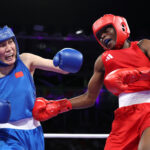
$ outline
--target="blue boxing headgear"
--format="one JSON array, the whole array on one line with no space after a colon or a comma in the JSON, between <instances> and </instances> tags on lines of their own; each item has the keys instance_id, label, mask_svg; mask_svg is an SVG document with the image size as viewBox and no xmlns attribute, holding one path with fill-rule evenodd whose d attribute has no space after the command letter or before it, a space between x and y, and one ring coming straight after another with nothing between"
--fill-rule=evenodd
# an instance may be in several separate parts
<instances>
[{"instance_id":1,"label":"blue boxing headgear","mask_svg":"<svg viewBox=\"0 0 150 150\"><path fill-rule=\"evenodd\" d=\"M10 39L12 38L14 41L16 46L17 54L17 59L19 56L19 49L17 41L15 36L12 30L12 29L7 26L2 27L4 28L0 28L0 43ZM0 62L0 67L5 67L9 66L9 65L1 61Z\"/></svg>"}]
</instances>

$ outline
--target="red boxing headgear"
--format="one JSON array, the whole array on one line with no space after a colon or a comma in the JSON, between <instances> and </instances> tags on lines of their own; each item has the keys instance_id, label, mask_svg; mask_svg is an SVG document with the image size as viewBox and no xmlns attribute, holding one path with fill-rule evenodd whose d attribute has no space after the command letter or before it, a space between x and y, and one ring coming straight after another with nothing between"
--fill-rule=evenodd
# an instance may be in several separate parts
<instances>
[{"instance_id":1,"label":"red boxing headgear","mask_svg":"<svg viewBox=\"0 0 150 150\"><path fill-rule=\"evenodd\" d=\"M101 44L101 43L98 38L96 34L104 27L110 25L112 25L114 28L116 32L116 43L115 47L116 49L120 49L123 45L125 41L129 36L130 35L130 31L129 27L125 18L118 16L116 16L111 14L107 14L105 15L94 22L93 27L92 27L94 35L96 39L105 50L107 50L107 48Z\"/></svg>"}]
</instances>

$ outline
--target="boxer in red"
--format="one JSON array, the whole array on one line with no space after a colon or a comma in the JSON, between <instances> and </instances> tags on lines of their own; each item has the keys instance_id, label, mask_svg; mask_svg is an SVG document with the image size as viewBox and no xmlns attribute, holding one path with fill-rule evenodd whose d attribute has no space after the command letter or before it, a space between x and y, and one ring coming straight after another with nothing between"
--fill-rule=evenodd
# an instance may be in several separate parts
<instances>
[{"instance_id":1,"label":"boxer in red","mask_svg":"<svg viewBox=\"0 0 150 150\"><path fill-rule=\"evenodd\" d=\"M128 38L130 34L130 30L127 23L126 19L124 17L107 14L95 21L93 25L93 32L95 37L99 44L103 47L105 51L99 56L95 62L94 68L94 72L88 84L88 88L85 94L69 99L48 102L43 99L43 103L45 103L45 109L41 108L39 99L35 102L35 106L33 110L34 117L38 120L40 120L42 114L44 109L48 115L46 115L45 120L57 115L58 114L72 109L76 109L87 108L93 106L103 84L104 83L108 90L110 90L113 94L118 96L119 104L119 108L114 112L115 116L113 121L111 133L106 141L106 144L104 150L150 150L150 141L149 143L150 135L150 79L150 60L149 62L150 54L150 40L146 39L143 39L139 41L129 41Z\"/></svg>"}]
</instances>

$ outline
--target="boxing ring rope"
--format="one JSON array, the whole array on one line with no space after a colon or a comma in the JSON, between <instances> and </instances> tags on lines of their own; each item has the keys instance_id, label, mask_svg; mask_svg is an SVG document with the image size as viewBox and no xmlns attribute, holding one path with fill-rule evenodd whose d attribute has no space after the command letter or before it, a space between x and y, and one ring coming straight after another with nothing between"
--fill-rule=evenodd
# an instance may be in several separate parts
<instances>
[{"instance_id":1,"label":"boxing ring rope","mask_svg":"<svg viewBox=\"0 0 150 150\"><path fill-rule=\"evenodd\" d=\"M108 134L65 134L55 133L57 134L53 133L51 134L47 133L44 133L44 138L76 138L80 139L78 138L86 139L90 139L88 138L93 139L104 139L108 137L110 135Z\"/></svg>"}]
</instances>

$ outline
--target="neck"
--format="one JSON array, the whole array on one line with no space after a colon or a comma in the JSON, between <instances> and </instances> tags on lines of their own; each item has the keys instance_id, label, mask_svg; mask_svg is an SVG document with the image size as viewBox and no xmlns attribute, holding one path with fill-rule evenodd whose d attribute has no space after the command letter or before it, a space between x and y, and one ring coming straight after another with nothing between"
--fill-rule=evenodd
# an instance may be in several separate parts
<instances>
[{"instance_id":1,"label":"neck","mask_svg":"<svg viewBox=\"0 0 150 150\"><path fill-rule=\"evenodd\" d=\"M14 64L7 67L0 67L0 78L5 76L10 73L12 69L13 69L15 65Z\"/></svg>"},{"instance_id":2,"label":"neck","mask_svg":"<svg viewBox=\"0 0 150 150\"><path fill-rule=\"evenodd\" d=\"M129 40L127 40L124 42L123 49L125 48L129 48L131 43Z\"/></svg>"}]
</instances>

